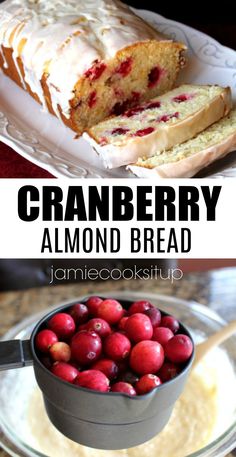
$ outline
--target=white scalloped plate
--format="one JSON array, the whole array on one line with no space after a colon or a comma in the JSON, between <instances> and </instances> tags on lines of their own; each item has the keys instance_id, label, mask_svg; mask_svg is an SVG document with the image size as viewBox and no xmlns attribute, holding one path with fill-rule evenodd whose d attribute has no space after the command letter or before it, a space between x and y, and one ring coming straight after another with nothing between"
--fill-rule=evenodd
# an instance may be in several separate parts
<instances>
[{"instance_id":1,"label":"white scalloped plate","mask_svg":"<svg viewBox=\"0 0 236 457\"><path fill-rule=\"evenodd\" d=\"M115 170L105 170L99 158L88 144L82 139L74 139L74 133L53 116L42 112L39 106L32 98L9 79L0 72L0 139L27 159L47 170L55 176L60 177L64 176L77 178L132 177L123 167ZM137 13L161 31L174 38L187 44L189 64L180 76L182 81L194 83L214 83L231 86L234 98L236 101L236 52L223 46L208 36L194 29L180 23L166 19L155 13L143 10L136 10ZM236 177L236 151L202 172L202 176L209 175L213 177L225 176Z\"/></svg>"}]
</instances>

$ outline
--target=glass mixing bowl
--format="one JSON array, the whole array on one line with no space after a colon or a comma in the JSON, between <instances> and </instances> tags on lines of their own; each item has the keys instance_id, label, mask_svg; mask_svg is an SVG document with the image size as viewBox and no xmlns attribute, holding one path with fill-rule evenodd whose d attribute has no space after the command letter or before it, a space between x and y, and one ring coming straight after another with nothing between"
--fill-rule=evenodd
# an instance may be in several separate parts
<instances>
[{"instance_id":1,"label":"glass mixing bowl","mask_svg":"<svg viewBox=\"0 0 236 457\"><path fill-rule=\"evenodd\" d=\"M36 386L32 367L27 368L0 372L0 443L5 450L12 456L19 457L48 457L44 454L34 449L27 417L27 410L32 392ZM186 325L196 342L200 342L224 326L226 322L218 315L208 308L199 304L161 295L145 293L125 292L119 292L104 293L99 295L137 301L136 300L145 298L168 313L173 314ZM225 457L236 445L236 399L235 390L228 396L230 404L229 413L227 420L216 439L200 450L185 457ZM46 310L25 320L21 323L13 328L5 335L3 339L27 339L30 335L33 328L39 319L50 310ZM235 374L235 388L236 386L236 338L234 335L222 345L222 350L226 353ZM225 389L232 389L232 384L228 385L226 376L225 383ZM81 297L75 297L75 301L81 299ZM50 309L56 308L58 305Z\"/></svg>"}]
</instances>

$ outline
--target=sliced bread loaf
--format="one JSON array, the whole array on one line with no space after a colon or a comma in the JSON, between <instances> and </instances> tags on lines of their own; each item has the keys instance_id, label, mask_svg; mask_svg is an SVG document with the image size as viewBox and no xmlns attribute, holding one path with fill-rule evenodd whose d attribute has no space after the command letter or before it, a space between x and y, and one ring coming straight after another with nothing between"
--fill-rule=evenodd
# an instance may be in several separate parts
<instances>
[{"instance_id":1,"label":"sliced bread loaf","mask_svg":"<svg viewBox=\"0 0 236 457\"><path fill-rule=\"evenodd\" d=\"M180 69L185 61L183 53L186 48L184 44L175 42L159 33L147 23L133 13L129 7L118 0L7 0L0 3L0 66L5 74L30 93L44 108L63 120L63 122L80 134L85 129L114 113L118 115L122 108L136 104L171 89L174 85Z\"/></svg>"},{"instance_id":2,"label":"sliced bread loaf","mask_svg":"<svg viewBox=\"0 0 236 457\"><path fill-rule=\"evenodd\" d=\"M214 85L183 85L167 93L126 111L122 115L110 118L94 126L87 131L84 136L101 156L107 168L113 168L136 162L139 157L151 157L158 151L162 151L191 138L227 114L231 108L231 95L230 88L224 88Z\"/></svg>"},{"instance_id":3,"label":"sliced bread loaf","mask_svg":"<svg viewBox=\"0 0 236 457\"><path fill-rule=\"evenodd\" d=\"M216 160L223 157L228 153L232 151L236 148L236 108L230 114L208 128L194 138L182 144L178 145L167 151L161 152L150 158L146 159L139 159L137 163L128 167L135 175L141 177L184 178L188 178L194 176L198 171L207 166Z\"/></svg>"}]
</instances>

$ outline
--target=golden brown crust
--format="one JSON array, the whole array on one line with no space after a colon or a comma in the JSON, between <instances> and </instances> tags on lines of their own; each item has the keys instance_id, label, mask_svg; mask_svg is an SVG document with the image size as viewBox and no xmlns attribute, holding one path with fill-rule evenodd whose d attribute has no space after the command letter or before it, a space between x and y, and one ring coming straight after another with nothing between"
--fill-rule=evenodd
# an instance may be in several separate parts
<instances>
[{"instance_id":1,"label":"golden brown crust","mask_svg":"<svg viewBox=\"0 0 236 457\"><path fill-rule=\"evenodd\" d=\"M1 46L0 61L0 65L4 73L20 86L22 89L23 87L22 83L12 55L13 54L13 50L11 48L7 48L3 46ZM38 96L32 92L28 84L25 82L26 87L28 92L36 101L40 103ZM17 63L19 67L23 80L24 78L24 71L22 62L20 58L18 56L17 61ZM7 67L4 66L4 61L2 55L3 53L4 57L4 58L7 63Z\"/></svg>"},{"instance_id":2,"label":"golden brown crust","mask_svg":"<svg viewBox=\"0 0 236 457\"><path fill-rule=\"evenodd\" d=\"M1 45L0 62L0 66L4 73L11 79L19 86L24 89L17 69L12 55L14 51L10 48L7 48ZM55 113L52 106L50 94L47 84L47 75L45 72L41 81L44 96L48 110L53 116ZM20 57L17 57L17 63L19 68L26 87L27 91L37 102L41 104L41 103L37 94L32 92L30 87L25 80L24 76L24 70L22 61ZM67 126L77 132L77 127L73 123L71 119L67 119L63 114L59 106L59 112L60 110L62 120ZM7 63L7 67L4 66L4 61L2 55L3 53L4 58Z\"/></svg>"}]
</instances>

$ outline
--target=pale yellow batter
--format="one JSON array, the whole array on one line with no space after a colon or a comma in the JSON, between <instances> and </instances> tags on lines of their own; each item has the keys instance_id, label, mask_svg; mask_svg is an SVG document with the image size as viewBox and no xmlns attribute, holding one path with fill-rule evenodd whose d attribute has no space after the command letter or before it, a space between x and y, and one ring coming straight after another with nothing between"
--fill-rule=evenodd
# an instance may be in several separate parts
<instances>
[{"instance_id":1,"label":"pale yellow batter","mask_svg":"<svg viewBox=\"0 0 236 457\"><path fill-rule=\"evenodd\" d=\"M110 451L97 450L82 446L73 442L66 438L54 428L47 417L45 412L41 395L38 389L33 395L29 411L31 431L35 442L33 446L50 457L63 457L67 455L71 457L154 457L184 457L203 447L211 441L217 420L217 387L210 373L203 381L202 372L206 370L202 369L192 373L189 378L184 392L176 404L171 419L163 431L157 436L148 442L139 446L126 450Z\"/></svg>"}]
</instances>

